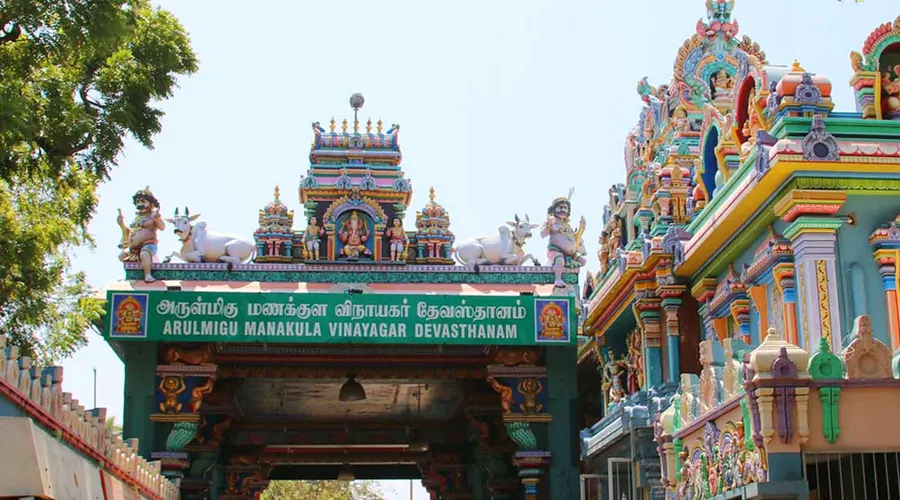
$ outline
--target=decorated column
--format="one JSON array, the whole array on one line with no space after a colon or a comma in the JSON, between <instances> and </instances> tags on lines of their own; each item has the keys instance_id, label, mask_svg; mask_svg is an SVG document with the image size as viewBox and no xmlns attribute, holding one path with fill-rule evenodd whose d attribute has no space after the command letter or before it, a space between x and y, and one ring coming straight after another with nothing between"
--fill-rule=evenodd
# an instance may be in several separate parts
<instances>
[{"instance_id":1,"label":"decorated column","mask_svg":"<svg viewBox=\"0 0 900 500\"><path fill-rule=\"evenodd\" d=\"M795 276L800 303L799 334L800 347L812 350L819 342L819 337L828 339L832 348L838 350L842 347L840 328L840 306L836 286L837 280L835 247L837 230L844 222L834 216L846 200L846 193L829 191L793 190L775 205L775 214L789 224L783 235L791 241L795 264Z\"/></svg>"},{"instance_id":2,"label":"decorated column","mask_svg":"<svg viewBox=\"0 0 900 500\"><path fill-rule=\"evenodd\" d=\"M518 474L526 492L525 499L536 500L544 478L550 463L551 452L538 449L538 441L532 424L552 421L549 411L547 384L547 368L533 365L505 366L499 365L489 365L487 381L500 396L502 418L508 436L517 446L518 450L515 454L513 463L519 470Z\"/></svg>"},{"instance_id":3,"label":"decorated column","mask_svg":"<svg viewBox=\"0 0 900 500\"><path fill-rule=\"evenodd\" d=\"M655 272L636 276L635 291L636 300L633 307L633 311L642 335L642 343L644 351L645 369L645 381L644 390L662 385L663 381L662 369L661 342L662 331L661 322L661 299L656 296L656 281Z\"/></svg>"},{"instance_id":4,"label":"decorated column","mask_svg":"<svg viewBox=\"0 0 900 500\"><path fill-rule=\"evenodd\" d=\"M664 382L671 383L677 383L680 376L680 349L679 320L678 313L682 303L682 295L686 289L685 285L677 284L671 270L671 258L662 258L658 265L656 278L657 282L656 294L661 300L661 306L665 314L665 327L667 347L667 376Z\"/></svg>"},{"instance_id":5,"label":"decorated column","mask_svg":"<svg viewBox=\"0 0 900 500\"><path fill-rule=\"evenodd\" d=\"M212 392L216 379L216 366L212 364L213 344L190 348L174 345L165 348L163 356L167 364L156 366L156 391L154 412L150 414L150 420L160 427L170 426L164 450L156 451L150 455L155 459L161 460L165 474L174 478L185 478L193 467L190 456L186 448L196 437L201 418L200 409L204 397ZM208 481L203 477L205 472L216 463L216 453L209 454L211 450L205 450L192 458L199 463L196 467L198 471L202 469L202 473L193 474L196 483L205 483L193 485L200 488L208 488Z\"/></svg>"},{"instance_id":6,"label":"decorated column","mask_svg":"<svg viewBox=\"0 0 900 500\"><path fill-rule=\"evenodd\" d=\"M704 327L704 332L703 339L709 339L717 334L713 325L713 319L710 313L710 309L709 304L715 293L718 281L714 278L705 278L696 282L691 289L692 296L698 301L699 305L698 311Z\"/></svg>"},{"instance_id":7,"label":"decorated column","mask_svg":"<svg viewBox=\"0 0 900 500\"><path fill-rule=\"evenodd\" d=\"M782 306L783 322L786 341L795 345L799 345L799 339L797 323L797 297L795 285L795 268L793 262L789 263L782 263L775 266L773 270L773 275L777 293L779 293L782 300Z\"/></svg>"},{"instance_id":8,"label":"decorated column","mask_svg":"<svg viewBox=\"0 0 900 500\"><path fill-rule=\"evenodd\" d=\"M880 227L873 232L869 240L874 249L873 255L879 267L885 298L888 333L891 351L894 355L894 370L897 374L900 357L900 299L897 292L897 264L900 259L900 214L893 221Z\"/></svg>"}]
</instances>

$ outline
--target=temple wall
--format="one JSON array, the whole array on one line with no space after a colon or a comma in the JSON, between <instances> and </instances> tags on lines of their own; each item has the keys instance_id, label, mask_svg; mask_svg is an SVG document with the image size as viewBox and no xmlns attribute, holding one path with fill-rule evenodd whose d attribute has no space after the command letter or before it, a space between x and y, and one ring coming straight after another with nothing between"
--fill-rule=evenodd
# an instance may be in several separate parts
<instances>
[{"instance_id":1,"label":"temple wall","mask_svg":"<svg viewBox=\"0 0 900 500\"><path fill-rule=\"evenodd\" d=\"M822 433L824 416L822 403L816 394L816 389L812 389L809 400L809 420L811 432L808 440L803 446L804 452L826 452L830 453L845 452L900 451L900 428L896 424L897 416L900 412L900 400L897 396L898 387L894 385L887 387L862 387L858 385L841 391L838 410L838 419L840 426L840 434L835 444L829 444Z\"/></svg>"},{"instance_id":2,"label":"temple wall","mask_svg":"<svg viewBox=\"0 0 900 500\"><path fill-rule=\"evenodd\" d=\"M81 455L38 427L28 418L0 417L0 435L5 436L0 442L0 456L16 458L4 461L4 467L0 468L0 492L7 495L65 500L71 499L100 500L104 499L100 469Z\"/></svg>"},{"instance_id":3,"label":"temple wall","mask_svg":"<svg viewBox=\"0 0 900 500\"><path fill-rule=\"evenodd\" d=\"M837 267L840 277L838 288L841 304L841 320L843 333L847 335L852 328L854 318L863 314L871 316L875 337L890 345L883 287L877 264L873 257L873 249L869 241L869 235L886 221L892 219L900 209L896 196L849 196L840 213L857 215L857 225L843 225L837 232ZM844 337L844 345L852 340ZM867 310L856 311L863 308Z\"/></svg>"}]
</instances>

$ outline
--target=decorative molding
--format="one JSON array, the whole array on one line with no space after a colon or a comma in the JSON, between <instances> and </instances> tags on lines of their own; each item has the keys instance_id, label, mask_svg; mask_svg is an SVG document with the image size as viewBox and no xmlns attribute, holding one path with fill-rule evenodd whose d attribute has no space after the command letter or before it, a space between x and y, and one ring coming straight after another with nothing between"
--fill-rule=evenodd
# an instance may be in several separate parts
<instances>
[{"instance_id":1,"label":"decorative molding","mask_svg":"<svg viewBox=\"0 0 900 500\"><path fill-rule=\"evenodd\" d=\"M831 346L832 340L831 318L829 310L829 296L827 268L827 263L823 260L815 260L817 286L819 305L819 313L822 331L821 337L827 339ZM807 343L807 349L810 347Z\"/></svg>"},{"instance_id":2,"label":"decorative molding","mask_svg":"<svg viewBox=\"0 0 900 500\"><path fill-rule=\"evenodd\" d=\"M319 264L314 265L298 264L238 264L230 267L226 264L153 264L153 276L160 280L201 281L229 281L303 283L338 283L343 282L364 283L505 284L553 284L554 274L551 266L482 266L478 270L465 266L427 265L395 265L373 264L369 265ZM144 277L137 263L124 263L126 280L139 280ZM565 283L578 285L578 272L568 272L563 275Z\"/></svg>"}]
</instances>

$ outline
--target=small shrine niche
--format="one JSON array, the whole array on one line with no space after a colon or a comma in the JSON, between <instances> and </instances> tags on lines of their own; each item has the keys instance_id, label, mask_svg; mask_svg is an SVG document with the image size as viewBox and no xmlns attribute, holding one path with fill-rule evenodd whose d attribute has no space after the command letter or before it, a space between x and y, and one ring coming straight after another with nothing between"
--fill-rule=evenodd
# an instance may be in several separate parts
<instances>
[{"instance_id":1,"label":"small shrine niche","mask_svg":"<svg viewBox=\"0 0 900 500\"><path fill-rule=\"evenodd\" d=\"M882 118L892 120L900 120L900 43L895 43L886 48L882 53L879 59L879 73L881 92L881 100Z\"/></svg>"},{"instance_id":2,"label":"small shrine niche","mask_svg":"<svg viewBox=\"0 0 900 500\"><path fill-rule=\"evenodd\" d=\"M757 95L755 78L748 76L741 84L738 96L736 113L737 121L737 135L741 145L741 157L745 156L754 144L756 134L761 128L759 112L756 101Z\"/></svg>"},{"instance_id":3,"label":"small shrine niche","mask_svg":"<svg viewBox=\"0 0 900 500\"><path fill-rule=\"evenodd\" d=\"M287 208L280 198L280 189L276 185L273 199L264 209L259 211L259 228L253 233L257 248L256 262L264 263L269 262L291 262L293 252L293 227L294 211Z\"/></svg>"},{"instance_id":4,"label":"small shrine niche","mask_svg":"<svg viewBox=\"0 0 900 500\"><path fill-rule=\"evenodd\" d=\"M333 234L335 235L335 256L337 260L344 259L352 260L365 259L373 259L376 254L376 242L378 230L372 217L366 211L350 209L337 216Z\"/></svg>"},{"instance_id":5,"label":"small shrine niche","mask_svg":"<svg viewBox=\"0 0 900 500\"><path fill-rule=\"evenodd\" d=\"M735 81L734 75L730 74L725 67L721 67L710 76L708 80L709 91L714 106L722 112L726 111L732 106Z\"/></svg>"},{"instance_id":6,"label":"small shrine niche","mask_svg":"<svg viewBox=\"0 0 900 500\"><path fill-rule=\"evenodd\" d=\"M703 170L700 176L705 193L704 200L711 201L715 195L718 184L724 183L724 177L719 170L719 163L716 151L719 144L719 130L716 126L711 126L703 144L702 155L702 164Z\"/></svg>"}]
</instances>

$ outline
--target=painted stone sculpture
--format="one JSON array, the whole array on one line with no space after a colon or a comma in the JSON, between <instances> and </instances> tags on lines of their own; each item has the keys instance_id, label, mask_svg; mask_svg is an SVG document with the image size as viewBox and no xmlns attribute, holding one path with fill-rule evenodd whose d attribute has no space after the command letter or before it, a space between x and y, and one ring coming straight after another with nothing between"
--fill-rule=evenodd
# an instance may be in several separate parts
<instances>
[{"instance_id":1,"label":"painted stone sculpture","mask_svg":"<svg viewBox=\"0 0 900 500\"><path fill-rule=\"evenodd\" d=\"M364 221L360 219L355 210L343 223L340 232L341 241L344 245L342 252L348 258L355 259L361 255L369 256L370 252L366 246L366 243L369 237L369 231Z\"/></svg>"},{"instance_id":2,"label":"painted stone sculpture","mask_svg":"<svg viewBox=\"0 0 900 500\"><path fill-rule=\"evenodd\" d=\"M130 226L125 225L124 216L120 209L117 218L117 222L122 231L122 241L118 247L123 250L119 256L119 260L123 262L139 262L143 271L145 283L156 281L151 272L152 263L158 251L157 231L165 229L165 224L160 215L160 204L148 187L137 191L133 197L133 202L136 209L135 218Z\"/></svg>"},{"instance_id":3,"label":"painted stone sculpture","mask_svg":"<svg viewBox=\"0 0 900 500\"><path fill-rule=\"evenodd\" d=\"M888 68L882 75L882 89L883 93L882 102L882 109L885 117L893 117L900 114L900 65L897 65L892 68Z\"/></svg>"},{"instance_id":4,"label":"painted stone sculpture","mask_svg":"<svg viewBox=\"0 0 900 500\"><path fill-rule=\"evenodd\" d=\"M555 286L559 288L566 287L561 275L566 269L577 269L586 264L585 257L586 253L582 238L586 223L584 217L581 217L578 229L574 231L569 222L571 211L570 199L574 190L570 189L569 196L556 198L548 208L547 219L542 228L541 233L542 238L549 238L548 247L548 258L555 272Z\"/></svg>"},{"instance_id":5,"label":"painted stone sculpture","mask_svg":"<svg viewBox=\"0 0 900 500\"><path fill-rule=\"evenodd\" d=\"M174 257L184 261L193 263L210 262L223 262L231 264L237 264L250 261L255 254L255 246L252 242L236 237L209 231L205 222L194 223L200 216L200 214L190 215L189 210L186 206L182 216L176 208L173 218L165 220L174 226L174 232L183 245L180 251L174 251L164 260L168 262Z\"/></svg>"},{"instance_id":6,"label":"painted stone sculpture","mask_svg":"<svg viewBox=\"0 0 900 500\"><path fill-rule=\"evenodd\" d=\"M325 232L324 228L319 225L317 217L314 216L309 218L308 223L303 235L303 258L306 260L319 260L320 253L321 239Z\"/></svg>"},{"instance_id":7,"label":"painted stone sculpture","mask_svg":"<svg viewBox=\"0 0 900 500\"><path fill-rule=\"evenodd\" d=\"M389 238L390 260L395 262L405 260L406 256L406 249L408 242L408 237L400 219L395 217L392 222L392 226L385 231L385 237Z\"/></svg>"},{"instance_id":8,"label":"painted stone sculpture","mask_svg":"<svg viewBox=\"0 0 900 500\"><path fill-rule=\"evenodd\" d=\"M539 226L531 224L527 214L523 220L516 213L514 221L507 222L507 226L500 226L496 235L478 237L458 247L455 252L455 256L458 262L463 265L501 265L518 266L529 260L538 265L537 260L530 254L525 254L524 247L527 241L532 235L531 230Z\"/></svg>"}]
</instances>

